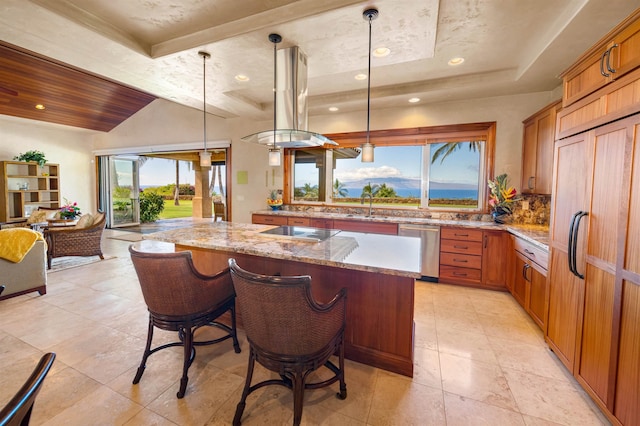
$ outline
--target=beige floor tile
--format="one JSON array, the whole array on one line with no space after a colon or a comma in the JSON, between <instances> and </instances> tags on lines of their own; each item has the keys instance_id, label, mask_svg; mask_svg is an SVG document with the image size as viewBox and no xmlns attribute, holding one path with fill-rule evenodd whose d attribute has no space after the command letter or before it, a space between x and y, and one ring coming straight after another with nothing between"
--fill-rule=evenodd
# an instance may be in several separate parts
<instances>
[{"instance_id":1,"label":"beige floor tile","mask_svg":"<svg viewBox=\"0 0 640 426\"><path fill-rule=\"evenodd\" d=\"M422 348L437 351L438 349L438 342L435 317L429 321L414 320L414 348Z\"/></svg>"},{"instance_id":2,"label":"beige floor tile","mask_svg":"<svg viewBox=\"0 0 640 426\"><path fill-rule=\"evenodd\" d=\"M535 417L565 425L581 425L581 426L606 424L599 413L595 411L595 407L586 395L576 390L571 383L563 380L557 380L505 368L505 376L522 413Z\"/></svg>"},{"instance_id":3,"label":"beige floor tile","mask_svg":"<svg viewBox=\"0 0 640 426\"><path fill-rule=\"evenodd\" d=\"M560 426L560 424L558 423L553 422L535 417L529 416L525 414L523 414L523 418L527 426Z\"/></svg>"},{"instance_id":4,"label":"beige floor tile","mask_svg":"<svg viewBox=\"0 0 640 426\"><path fill-rule=\"evenodd\" d=\"M512 340L537 345L544 342L544 338L542 333L538 327L529 319L523 318L508 318L498 315L478 314L478 319L486 335L501 338L507 340Z\"/></svg>"},{"instance_id":5,"label":"beige floor tile","mask_svg":"<svg viewBox=\"0 0 640 426\"><path fill-rule=\"evenodd\" d=\"M257 390L250 395L247 399L245 408L241 420L243 426L266 425L291 425L293 417L293 400L291 390L280 386L268 386ZM223 403L221 407L206 424L208 426L226 426L232 424L238 402L241 396L242 387L232 394L234 395Z\"/></svg>"},{"instance_id":6,"label":"beige floor tile","mask_svg":"<svg viewBox=\"0 0 640 426\"><path fill-rule=\"evenodd\" d=\"M447 392L510 410L517 411L518 407L513 397L506 379L500 367L494 364L483 363L466 358L440 353L443 389Z\"/></svg>"},{"instance_id":7,"label":"beige floor tile","mask_svg":"<svg viewBox=\"0 0 640 426\"><path fill-rule=\"evenodd\" d=\"M173 426L177 424L165 418L147 409L143 409L130 420L123 425L126 426Z\"/></svg>"},{"instance_id":8,"label":"beige floor tile","mask_svg":"<svg viewBox=\"0 0 640 426\"><path fill-rule=\"evenodd\" d=\"M436 328L439 333L448 330L459 330L480 333L484 333L484 329L479 321L478 315L472 311L461 311L451 308L453 309L442 309L436 311Z\"/></svg>"},{"instance_id":9,"label":"beige floor tile","mask_svg":"<svg viewBox=\"0 0 640 426\"><path fill-rule=\"evenodd\" d=\"M414 368L413 381L431 387L441 389L442 387L442 380L440 372L439 352L423 348L417 347L414 350Z\"/></svg>"},{"instance_id":10,"label":"beige floor tile","mask_svg":"<svg viewBox=\"0 0 640 426\"><path fill-rule=\"evenodd\" d=\"M492 336L488 336L491 346L495 352L501 366L507 368L551 378L568 381L573 380L572 376L555 355L544 342L534 345L513 340L507 340Z\"/></svg>"},{"instance_id":11,"label":"beige floor tile","mask_svg":"<svg viewBox=\"0 0 640 426\"><path fill-rule=\"evenodd\" d=\"M237 401L235 395L239 396L244 382L243 378L219 369L210 365L202 365L196 360L189 370L189 380L184 398L180 399L176 398L177 387L173 386L168 389L146 407L152 411L178 424L185 425L203 425L230 399Z\"/></svg>"},{"instance_id":12,"label":"beige floor tile","mask_svg":"<svg viewBox=\"0 0 640 426\"><path fill-rule=\"evenodd\" d=\"M510 426L525 425L522 415L518 412L498 407L471 399L445 392L444 396L447 426L485 426L506 425Z\"/></svg>"},{"instance_id":13,"label":"beige floor tile","mask_svg":"<svg viewBox=\"0 0 640 426\"><path fill-rule=\"evenodd\" d=\"M486 335L482 333L470 332L453 329L446 329L439 332L437 337L438 341L438 348L440 352L487 363L498 364L498 361Z\"/></svg>"},{"instance_id":14,"label":"beige floor tile","mask_svg":"<svg viewBox=\"0 0 640 426\"><path fill-rule=\"evenodd\" d=\"M394 425L446 425L442 390L419 384L396 374L382 371L378 374L371 411L366 423L373 426Z\"/></svg>"},{"instance_id":15,"label":"beige floor tile","mask_svg":"<svg viewBox=\"0 0 640 426\"><path fill-rule=\"evenodd\" d=\"M42 424L46 426L91 425L120 425L124 424L130 420L144 408L106 387L102 386L96 390L87 394L84 398L80 400L54 417L49 419Z\"/></svg>"}]
</instances>

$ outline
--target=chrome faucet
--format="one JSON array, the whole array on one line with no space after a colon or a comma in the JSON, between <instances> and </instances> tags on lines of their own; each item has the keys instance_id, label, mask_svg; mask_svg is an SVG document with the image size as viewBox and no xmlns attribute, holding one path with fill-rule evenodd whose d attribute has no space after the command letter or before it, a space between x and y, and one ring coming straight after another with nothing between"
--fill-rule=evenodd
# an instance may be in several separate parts
<instances>
[{"instance_id":1,"label":"chrome faucet","mask_svg":"<svg viewBox=\"0 0 640 426\"><path fill-rule=\"evenodd\" d=\"M368 217L371 217L372 215L372 205L373 197L371 193L363 193L361 197L361 204L364 204L364 200L366 196L367 197L369 198L369 210Z\"/></svg>"}]
</instances>

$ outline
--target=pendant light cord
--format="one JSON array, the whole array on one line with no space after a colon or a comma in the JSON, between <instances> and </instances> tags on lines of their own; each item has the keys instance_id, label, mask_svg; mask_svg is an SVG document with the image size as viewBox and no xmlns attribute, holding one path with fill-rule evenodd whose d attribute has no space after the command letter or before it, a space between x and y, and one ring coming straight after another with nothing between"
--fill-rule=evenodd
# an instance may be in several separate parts
<instances>
[{"instance_id":1,"label":"pendant light cord","mask_svg":"<svg viewBox=\"0 0 640 426\"><path fill-rule=\"evenodd\" d=\"M207 147L206 142L207 138L206 119L206 60L211 56L208 52L204 51L199 51L198 53L203 59L203 135L204 153L205 157L207 153Z\"/></svg>"},{"instance_id":2,"label":"pendant light cord","mask_svg":"<svg viewBox=\"0 0 640 426\"><path fill-rule=\"evenodd\" d=\"M372 38L372 21L374 17L373 13L368 15L369 27L369 34L368 57L368 66L367 89L367 126L366 143L369 144L370 142L370 95L371 83L370 79L371 73L371 60Z\"/></svg>"},{"instance_id":3,"label":"pendant light cord","mask_svg":"<svg viewBox=\"0 0 640 426\"><path fill-rule=\"evenodd\" d=\"M273 112L273 122L274 126L273 135L273 149L276 150L276 135L277 113L277 94L276 90L277 82L277 43L279 42L274 39L273 42L273 48L274 68L273 91L273 99L274 103Z\"/></svg>"}]
</instances>

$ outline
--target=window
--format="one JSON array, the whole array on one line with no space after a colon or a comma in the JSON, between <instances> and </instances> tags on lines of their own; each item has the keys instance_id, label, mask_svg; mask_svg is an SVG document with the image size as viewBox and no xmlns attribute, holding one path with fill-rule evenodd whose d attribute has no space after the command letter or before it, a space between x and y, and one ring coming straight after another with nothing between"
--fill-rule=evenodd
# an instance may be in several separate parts
<instances>
[{"instance_id":1,"label":"window","mask_svg":"<svg viewBox=\"0 0 640 426\"><path fill-rule=\"evenodd\" d=\"M485 210L485 190L487 179L492 175L495 123L478 124L378 131L371 133L372 142L376 145L374 163L361 163L359 146L367 135L363 132L327 136L339 143L339 149L310 148L286 150L286 157L290 165L286 171L285 201L289 203L315 203L343 205L360 204L370 193L374 206L397 207L408 207L475 212Z\"/></svg>"}]
</instances>

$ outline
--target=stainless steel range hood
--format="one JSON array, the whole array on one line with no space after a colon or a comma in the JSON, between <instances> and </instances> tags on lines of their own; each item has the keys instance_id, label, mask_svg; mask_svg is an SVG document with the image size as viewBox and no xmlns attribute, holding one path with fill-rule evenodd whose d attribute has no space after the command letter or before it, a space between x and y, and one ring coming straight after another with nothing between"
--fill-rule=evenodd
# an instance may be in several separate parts
<instances>
[{"instance_id":1,"label":"stainless steel range hood","mask_svg":"<svg viewBox=\"0 0 640 426\"><path fill-rule=\"evenodd\" d=\"M276 86L276 130L271 129L243 137L242 140L261 144L273 148L275 136L275 147L282 148L317 147L325 144L338 145L337 143L320 134L308 131L307 88L307 56L296 46L278 50L276 56L277 65Z\"/></svg>"}]
</instances>

